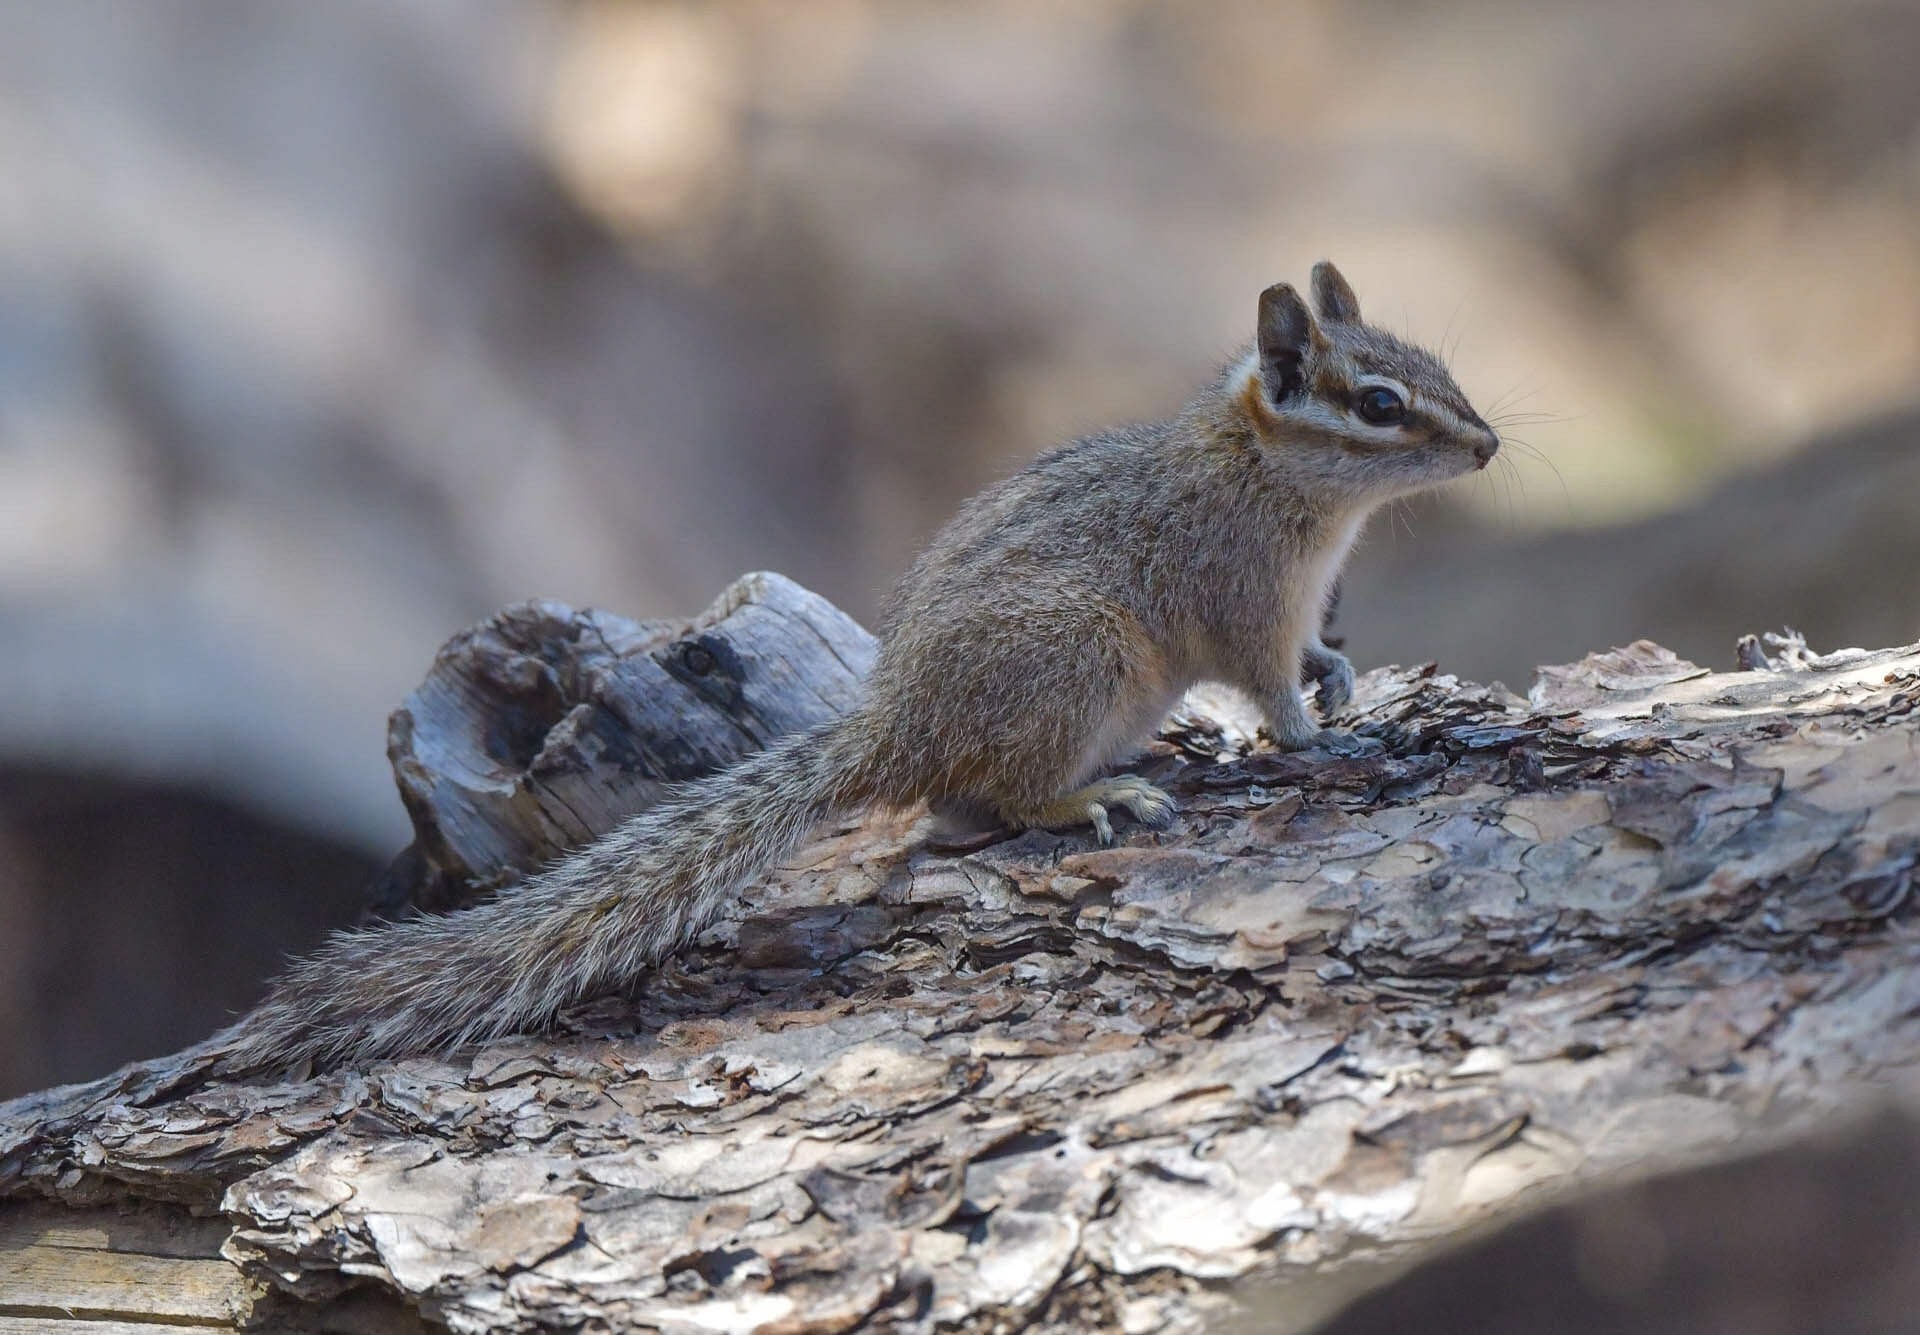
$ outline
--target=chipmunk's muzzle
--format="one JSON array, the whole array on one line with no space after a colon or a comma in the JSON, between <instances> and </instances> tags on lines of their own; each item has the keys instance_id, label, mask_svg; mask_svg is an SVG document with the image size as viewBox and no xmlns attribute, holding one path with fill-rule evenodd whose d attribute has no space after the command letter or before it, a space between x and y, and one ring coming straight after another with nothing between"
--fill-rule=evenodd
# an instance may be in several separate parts
<instances>
[{"instance_id":1,"label":"chipmunk's muzzle","mask_svg":"<svg viewBox=\"0 0 1920 1335\"><path fill-rule=\"evenodd\" d=\"M1483 435L1475 439L1471 445L1471 450L1476 462L1476 468L1484 470L1498 452L1499 446L1499 436L1489 428Z\"/></svg>"}]
</instances>

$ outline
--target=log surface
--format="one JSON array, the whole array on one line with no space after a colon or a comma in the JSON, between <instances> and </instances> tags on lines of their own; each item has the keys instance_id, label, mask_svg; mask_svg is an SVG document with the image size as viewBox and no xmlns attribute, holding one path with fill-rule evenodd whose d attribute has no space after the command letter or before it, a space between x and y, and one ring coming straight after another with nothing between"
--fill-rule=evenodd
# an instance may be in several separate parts
<instances>
[{"instance_id":1,"label":"log surface","mask_svg":"<svg viewBox=\"0 0 1920 1335\"><path fill-rule=\"evenodd\" d=\"M1352 1261L1403 1257L1559 1191L1746 1149L1826 1122L1878 1091L1907 1090L1920 1055L1920 942L1912 908L1920 836L1920 651L1744 653L1752 670L1715 675L1645 642L1544 672L1528 699L1419 668L1367 673L1348 722L1385 743L1385 754L1347 760L1255 750L1231 701L1189 701L1139 767L1180 798L1171 830L1122 829L1118 846L1038 831L963 853L925 847L908 815L830 831L640 989L570 1013L561 1034L265 1084L209 1081L204 1047L0 1109L0 1192L86 1208L139 1199L226 1214L225 1255L264 1287L319 1303L366 1282L458 1330L602 1326L683 1331L1165 1330L1223 1317L1239 1281L1260 1285L1263 1330L1304 1329L1328 1307L1327 1274Z\"/></svg>"}]
</instances>

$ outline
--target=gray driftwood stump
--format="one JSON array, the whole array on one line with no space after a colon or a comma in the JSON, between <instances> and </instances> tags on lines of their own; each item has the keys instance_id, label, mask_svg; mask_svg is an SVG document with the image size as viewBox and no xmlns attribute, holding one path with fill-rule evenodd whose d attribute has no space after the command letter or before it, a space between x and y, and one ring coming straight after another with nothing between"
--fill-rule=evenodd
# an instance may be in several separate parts
<instances>
[{"instance_id":1,"label":"gray driftwood stump","mask_svg":"<svg viewBox=\"0 0 1920 1335\"><path fill-rule=\"evenodd\" d=\"M0 1111L0 1333L254 1320L342 1329L417 1329L422 1315L458 1330L879 1331L1306 1329L1342 1295L1472 1227L1573 1188L1752 1149L1909 1090L1920 1054L1920 944L1912 906L1920 839L1920 648L1814 656L1797 644L1742 647L1743 671L1716 675L1643 642L1543 672L1528 699L1417 667L1367 673L1348 722L1388 743L1385 755L1349 760L1257 750L1230 702L1189 701L1140 765L1181 798L1176 825L1101 849L1082 836L1032 832L961 855L926 849L909 814L831 830L638 991L570 1013L560 1033L276 1083L217 1083L203 1047ZM396 729L396 763L422 836L413 885L487 891L680 772L608 731L612 695L558 669L537 724L492 716L492 688L423 688ZM525 681L582 660L581 617L548 608L492 623ZM638 640L612 635L588 675L603 684ZM755 700L769 668L741 659L737 701Z\"/></svg>"},{"instance_id":2,"label":"gray driftwood stump","mask_svg":"<svg viewBox=\"0 0 1920 1335\"><path fill-rule=\"evenodd\" d=\"M780 575L756 572L733 583L708 609L689 621L634 622L611 614L539 600L517 605L454 637L442 648L425 680L390 718L387 753L417 837L376 889L375 909L385 915L450 908L517 880L563 851L589 841L655 801L668 785L712 772L779 737L841 714L855 703L878 646L845 612Z\"/></svg>"}]
</instances>

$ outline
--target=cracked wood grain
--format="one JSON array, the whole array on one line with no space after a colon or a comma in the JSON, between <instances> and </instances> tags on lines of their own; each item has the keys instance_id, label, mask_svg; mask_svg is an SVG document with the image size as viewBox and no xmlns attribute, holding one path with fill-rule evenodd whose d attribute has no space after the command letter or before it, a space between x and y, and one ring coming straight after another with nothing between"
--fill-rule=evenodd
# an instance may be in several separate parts
<instances>
[{"instance_id":1,"label":"cracked wood grain","mask_svg":"<svg viewBox=\"0 0 1920 1335\"><path fill-rule=\"evenodd\" d=\"M1264 1329L1305 1329L1336 1266L1409 1256L1554 1194L1769 1143L1911 1086L1920 1052L1920 942L1913 902L1920 838L1920 650L1742 653L1751 670L1715 674L1644 642L1543 672L1527 699L1418 667L1367 673L1346 722L1384 743L1383 754L1343 760L1261 751L1231 700L1190 698L1137 766L1180 798L1172 829L1124 828L1118 847L1037 831L961 853L927 847L911 814L830 830L638 990L570 1012L561 1033L277 1083L213 1081L204 1048L19 1101L0 1112L0 1191L86 1209L131 1199L224 1214L229 1261L274 1292L324 1306L350 1283L371 1283L457 1331L569 1327L686 1331L1180 1330L1225 1317L1243 1283L1261 1286Z\"/></svg>"},{"instance_id":2,"label":"cracked wood grain","mask_svg":"<svg viewBox=\"0 0 1920 1335\"><path fill-rule=\"evenodd\" d=\"M698 616L682 621L636 621L540 599L511 606L446 642L423 682L390 717L387 753L416 837L376 888L376 910L386 916L453 907L520 878L567 848L589 841L653 802L673 783L709 773L782 736L837 716L854 704L878 647L872 636L834 605L776 573L743 575Z\"/></svg>"}]
</instances>

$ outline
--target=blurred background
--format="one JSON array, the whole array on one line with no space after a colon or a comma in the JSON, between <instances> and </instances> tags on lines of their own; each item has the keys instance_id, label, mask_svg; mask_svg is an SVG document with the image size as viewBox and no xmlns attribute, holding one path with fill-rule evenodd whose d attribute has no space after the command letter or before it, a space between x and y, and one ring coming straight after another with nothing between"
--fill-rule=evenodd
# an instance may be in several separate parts
<instances>
[{"instance_id":1,"label":"blurred background","mask_svg":"<svg viewBox=\"0 0 1920 1335\"><path fill-rule=\"evenodd\" d=\"M1169 410L1249 333L1258 289L1335 257L1373 320L1445 349L1475 400L1519 414L1510 464L1375 524L1348 577L1341 629L1359 666L1422 659L1524 688L1531 667L1644 636L1724 668L1736 633L1794 624L1820 649L1920 638L1920 6L1864 0L1555 0L1019 3L370 0L238 5L205 0L0 3L0 1097L181 1046L248 1004L282 957L352 917L368 879L408 836L384 761L384 722L450 633L533 594L640 616L693 613L739 571L777 567L865 618L914 549L968 492L1069 433Z\"/></svg>"}]
</instances>

